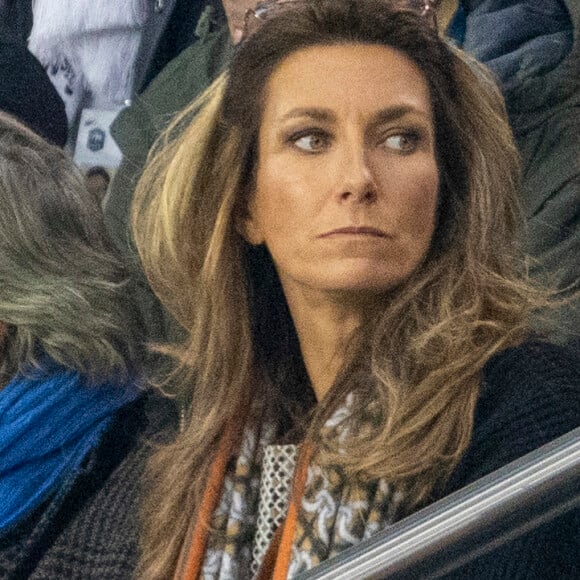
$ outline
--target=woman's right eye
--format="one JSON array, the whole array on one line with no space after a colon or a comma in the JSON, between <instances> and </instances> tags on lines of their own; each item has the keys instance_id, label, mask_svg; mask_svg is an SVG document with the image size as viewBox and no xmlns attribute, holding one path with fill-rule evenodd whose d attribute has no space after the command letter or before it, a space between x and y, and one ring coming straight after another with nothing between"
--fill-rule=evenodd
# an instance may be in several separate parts
<instances>
[{"instance_id":1,"label":"woman's right eye","mask_svg":"<svg viewBox=\"0 0 580 580\"><path fill-rule=\"evenodd\" d=\"M302 151L310 153L318 153L325 149L329 144L329 138L325 133L311 131L309 132L303 132L291 136L289 140L296 147Z\"/></svg>"}]
</instances>

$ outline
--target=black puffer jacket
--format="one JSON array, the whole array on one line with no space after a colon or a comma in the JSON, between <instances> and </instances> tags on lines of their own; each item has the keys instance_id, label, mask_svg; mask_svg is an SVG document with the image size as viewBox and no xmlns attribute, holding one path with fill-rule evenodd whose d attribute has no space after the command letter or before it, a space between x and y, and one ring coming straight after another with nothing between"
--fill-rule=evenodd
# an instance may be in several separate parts
<instances>
[{"instance_id":1,"label":"black puffer jacket","mask_svg":"<svg viewBox=\"0 0 580 580\"><path fill-rule=\"evenodd\" d=\"M532 260L530 267L531 275L563 291L565 296L573 296L580 288L580 151L580 4L577 0L461 0L461 12L453 28L457 42L495 72L504 93L512 127L522 156L523 168L522 202L527 223L526 246ZM551 338L580 347L580 301L577 297L570 304L548 313L554 328L546 327L540 320L537 324L539 329L547 328Z\"/></svg>"},{"instance_id":2,"label":"black puffer jacket","mask_svg":"<svg viewBox=\"0 0 580 580\"><path fill-rule=\"evenodd\" d=\"M0 23L0 111L11 114L21 122L46 139L60 146L65 146L68 134L68 126L64 104L41 64L27 48L23 40L15 33Z\"/></svg>"}]
</instances>

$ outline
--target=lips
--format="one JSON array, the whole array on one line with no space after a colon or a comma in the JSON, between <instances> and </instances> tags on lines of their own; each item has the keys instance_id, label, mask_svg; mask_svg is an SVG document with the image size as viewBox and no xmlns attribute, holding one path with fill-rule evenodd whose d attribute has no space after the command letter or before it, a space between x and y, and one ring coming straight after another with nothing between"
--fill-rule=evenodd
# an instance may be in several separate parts
<instances>
[{"instance_id":1,"label":"lips","mask_svg":"<svg viewBox=\"0 0 580 580\"><path fill-rule=\"evenodd\" d=\"M350 226L348 227L338 228L324 233L317 237L324 238L334 236L346 235L361 236L368 236L385 238L389 236L383 231L374 227L364 226Z\"/></svg>"}]
</instances>

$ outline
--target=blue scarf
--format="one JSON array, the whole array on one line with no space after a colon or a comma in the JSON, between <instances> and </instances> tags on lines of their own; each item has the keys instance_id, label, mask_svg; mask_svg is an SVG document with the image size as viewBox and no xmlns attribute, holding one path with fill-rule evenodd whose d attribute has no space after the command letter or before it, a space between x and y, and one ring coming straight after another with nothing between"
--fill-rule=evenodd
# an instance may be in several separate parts
<instances>
[{"instance_id":1,"label":"blue scarf","mask_svg":"<svg viewBox=\"0 0 580 580\"><path fill-rule=\"evenodd\" d=\"M116 411L139 396L138 387L109 384L95 386L87 384L87 380L76 372L53 366L49 371L31 378L18 375L0 392L0 535L19 523L45 500L55 493L81 470L83 462L89 452L97 446L103 433L110 424Z\"/></svg>"}]
</instances>

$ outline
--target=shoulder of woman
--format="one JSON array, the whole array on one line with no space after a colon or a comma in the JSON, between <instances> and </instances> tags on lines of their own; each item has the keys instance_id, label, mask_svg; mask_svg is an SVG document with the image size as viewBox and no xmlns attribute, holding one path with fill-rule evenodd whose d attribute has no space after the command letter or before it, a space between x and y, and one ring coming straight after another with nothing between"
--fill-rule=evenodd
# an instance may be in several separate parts
<instances>
[{"instance_id":1,"label":"shoulder of woman","mask_svg":"<svg viewBox=\"0 0 580 580\"><path fill-rule=\"evenodd\" d=\"M473 432L470 444L455 474L453 487L460 487L530 452L580 426L580 365L577 355L563 347L541 342L530 342L506 350L492 357L484 369L480 398L475 409Z\"/></svg>"},{"instance_id":2,"label":"shoulder of woman","mask_svg":"<svg viewBox=\"0 0 580 580\"><path fill-rule=\"evenodd\" d=\"M556 345L539 342L530 342L501 352L491 358L484 368L480 397L475 409L471 441L448 483L446 493L456 490L573 430L580 425L580 363L574 353Z\"/></svg>"},{"instance_id":3,"label":"shoulder of woman","mask_svg":"<svg viewBox=\"0 0 580 580\"><path fill-rule=\"evenodd\" d=\"M472 438L467 450L448 482L444 495L467 485L574 429L580 425L580 365L577 354L562 347L540 342L530 342L514 348L507 349L490 359L484 370L481 396L476 408ZM573 530L577 529L579 513L575 511L549 523L460 569L448 579L463 578L516 577L543 578L547 569L553 572L549 577L568 578L576 577L577 543L573 538Z\"/></svg>"},{"instance_id":4,"label":"shoulder of woman","mask_svg":"<svg viewBox=\"0 0 580 580\"><path fill-rule=\"evenodd\" d=\"M497 403L501 401L507 402L515 398L522 404L532 404L535 399L539 398L547 401L555 399L561 401L568 399L577 410L580 403L578 395L580 391L580 357L578 353L565 347L541 341L530 341L516 347L507 349L493 356L484 367L482 388L480 405L493 401Z\"/></svg>"},{"instance_id":5,"label":"shoulder of woman","mask_svg":"<svg viewBox=\"0 0 580 580\"><path fill-rule=\"evenodd\" d=\"M542 431L546 440L556 437L580 425L580 359L577 353L560 346L535 340L504 351L491 358L484 368L481 395L476 411L475 420L475 430L482 430L494 429L501 425L510 424L528 433L534 430Z\"/></svg>"}]
</instances>

